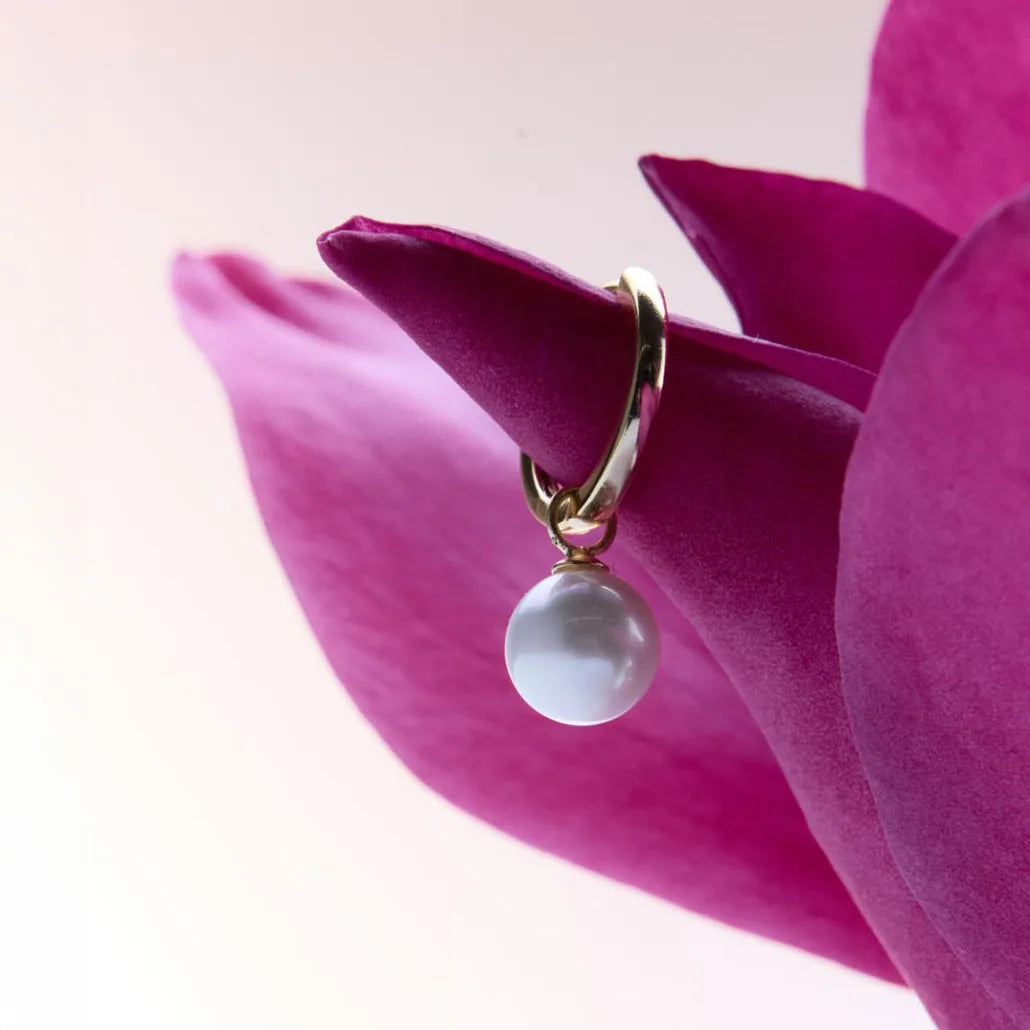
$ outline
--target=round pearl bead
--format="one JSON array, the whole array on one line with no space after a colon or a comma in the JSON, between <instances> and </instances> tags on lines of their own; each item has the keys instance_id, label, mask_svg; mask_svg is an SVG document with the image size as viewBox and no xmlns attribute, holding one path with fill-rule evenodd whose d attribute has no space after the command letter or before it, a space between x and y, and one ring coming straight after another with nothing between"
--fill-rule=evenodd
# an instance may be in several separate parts
<instances>
[{"instance_id":1,"label":"round pearl bead","mask_svg":"<svg viewBox=\"0 0 1030 1030\"><path fill-rule=\"evenodd\" d=\"M607 722L624 713L644 695L656 675L660 654L659 632L653 614L643 597L628 583L600 568L556 572L532 587L515 608L508 625L505 642L505 656L509 674L519 694L537 712L553 720L570 725L591 725Z\"/></svg>"}]
</instances>

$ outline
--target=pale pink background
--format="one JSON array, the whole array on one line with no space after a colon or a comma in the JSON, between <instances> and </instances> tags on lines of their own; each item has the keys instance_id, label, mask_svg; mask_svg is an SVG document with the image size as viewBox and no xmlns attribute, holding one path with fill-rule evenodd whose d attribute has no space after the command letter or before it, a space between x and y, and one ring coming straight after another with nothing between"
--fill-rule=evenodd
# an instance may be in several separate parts
<instances>
[{"instance_id":1,"label":"pale pink background","mask_svg":"<svg viewBox=\"0 0 1030 1030\"><path fill-rule=\"evenodd\" d=\"M0 1027L171 1030L229 1028L541 1028L907 1028L929 1025L912 996L801 954L728 930L534 852L466 818L415 783L356 714L319 655L260 528L220 388L173 321L164 268L176 247L243 246L295 270L318 271L314 234L353 213L450 223L526 248L594 281L635 262L654 269L678 311L728 325L730 311L637 175L634 157L650 149L855 180L866 58L881 6L878 0L528 3L155 0L7 0L0 28L3 337L0 443L0 806L6 843L0 852Z\"/></svg>"}]
</instances>

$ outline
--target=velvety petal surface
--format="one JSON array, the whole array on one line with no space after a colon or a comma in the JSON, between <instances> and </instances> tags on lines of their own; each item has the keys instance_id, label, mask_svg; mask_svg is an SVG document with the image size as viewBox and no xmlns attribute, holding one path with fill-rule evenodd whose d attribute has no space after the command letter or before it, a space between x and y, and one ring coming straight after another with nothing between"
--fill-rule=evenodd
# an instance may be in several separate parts
<instances>
[{"instance_id":1,"label":"velvety petal surface","mask_svg":"<svg viewBox=\"0 0 1030 1030\"><path fill-rule=\"evenodd\" d=\"M664 399L621 512L622 534L655 581L691 622L741 693L779 761L816 837L903 972L918 990L941 1026L966 1029L1013 1025L944 942L906 886L890 854L850 727L841 688L833 615L841 485L860 417L853 408L803 383L713 350L707 340L682 332L671 341ZM457 233L355 221L323 236L321 250L330 267L387 312L491 414L514 439L563 482L584 478L616 422L632 356L630 316L612 297L520 255Z\"/></svg>"},{"instance_id":2,"label":"velvety petal surface","mask_svg":"<svg viewBox=\"0 0 1030 1030\"><path fill-rule=\"evenodd\" d=\"M976 229L936 276L890 352L858 440L848 476L843 513L838 622L847 700L858 742L895 858L914 893L966 963L1009 1010L1018 1026L1030 1023L1030 192Z\"/></svg>"},{"instance_id":3,"label":"velvety petal surface","mask_svg":"<svg viewBox=\"0 0 1030 1030\"><path fill-rule=\"evenodd\" d=\"M548 572L556 554L521 499L515 446L483 412L389 320L352 292L278 279L253 261L225 255L208 260L184 256L174 267L174 286L184 324L211 360L228 391L256 495L274 545L324 651L354 700L392 749L421 779L455 803L531 844L715 918L812 950L885 978L896 975L884 953L822 853L753 719L698 636L623 546L613 550L613 566L649 596L663 633L663 664L653 690L629 715L610 725L580 730L549 723L525 706L508 681L502 653L506 621L521 595ZM423 309L429 323L441 313Z\"/></svg>"},{"instance_id":4,"label":"velvety petal surface","mask_svg":"<svg viewBox=\"0 0 1030 1030\"><path fill-rule=\"evenodd\" d=\"M761 171L720 166L703 161L650 156L640 161L644 176L732 301L744 332L796 348L835 357L876 373L889 345L932 272L955 243L955 236L887 197L834 182Z\"/></svg>"},{"instance_id":5,"label":"velvety petal surface","mask_svg":"<svg viewBox=\"0 0 1030 1030\"><path fill-rule=\"evenodd\" d=\"M1018 0L893 0L885 15L874 52L865 128L867 184L911 206L940 224L962 235L991 207L1030 184L1030 3Z\"/></svg>"}]
</instances>

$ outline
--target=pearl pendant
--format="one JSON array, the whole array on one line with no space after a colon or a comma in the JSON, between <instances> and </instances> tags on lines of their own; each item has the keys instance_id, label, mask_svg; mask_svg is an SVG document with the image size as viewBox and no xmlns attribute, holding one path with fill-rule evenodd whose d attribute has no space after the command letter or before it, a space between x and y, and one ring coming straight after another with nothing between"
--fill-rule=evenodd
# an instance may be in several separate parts
<instances>
[{"instance_id":1,"label":"pearl pendant","mask_svg":"<svg viewBox=\"0 0 1030 1030\"><path fill-rule=\"evenodd\" d=\"M636 589L598 564L556 571L530 589L515 608L506 630L505 649L507 668L516 690L533 709L556 722L572 725L595 725L617 718L639 701L651 684L659 665L660 647L658 627L649 606Z\"/></svg>"},{"instance_id":2,"label":"pearl pendant","mask_svg":"<svg viewBox=\"0 0 1030 1030\"><path fill-rule=\"evenodd\" d=\"M607 450L587 479L578 486L562 486L523 451L520 458L523 491L531 512L547 529L552 542L564 556L548 578L535 585L519 602L507 626L505 656L509 674L519 694L534 710L557 722L573 725L592 725L610 721L630 709L647 691L657 671L660 655L659 630L647 603L631 585L611 574L597 558L612 544L616 532L617 509L629 483L659 403L665 374L667 310L663 293L654 277L641 268L625 268L618 282L606 287L634 311L636 354L631 384L621 417ZM568 538L603 529L600 541L578 545Z\"/></svg>"}]
</instances>

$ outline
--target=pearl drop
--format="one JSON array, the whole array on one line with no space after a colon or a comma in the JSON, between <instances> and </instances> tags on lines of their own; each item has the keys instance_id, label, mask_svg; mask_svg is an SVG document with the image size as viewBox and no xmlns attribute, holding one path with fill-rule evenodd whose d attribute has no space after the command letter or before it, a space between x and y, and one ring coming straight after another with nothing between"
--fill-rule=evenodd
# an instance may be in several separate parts
<instances>
[{"instance_id":1,"label":"pearl drop","mask_svg":"<svg viewBox=\"0 0 1030 1030\"><path fill-rule=\"evenodd\" d=\"M571 725L591 725L610 721L627 711L646 693L657 671L660 654L659 631L650 607L636 589L623 580L600 568L556 572L532 587L515 608L508 625L505 642L505 657L509 673L518 693L536 711L552 720Z\"/></svg>"}]
</instances>

